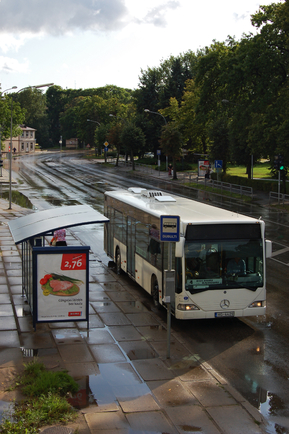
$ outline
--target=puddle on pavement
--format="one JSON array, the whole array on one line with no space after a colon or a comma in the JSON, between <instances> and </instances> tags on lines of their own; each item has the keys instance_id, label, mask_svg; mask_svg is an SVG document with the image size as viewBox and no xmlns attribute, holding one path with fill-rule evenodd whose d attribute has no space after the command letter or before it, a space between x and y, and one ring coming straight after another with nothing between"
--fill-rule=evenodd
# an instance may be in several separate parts
<instances>
[{"instance_id":1,"label":"puddle on pavement","mask_svg":"<svg viewBox=\"0 0 289 434\"><path fill-rule=\"evenodd\" d=\"M78 330L70 329L61 329L57 330L57 329L52 331L53 336L57 344L77 343L81 343L82 342L82 338L80 333Z\"/></svg>"},{"instance_id":2,"label":"puddle on pavement","mask_svg":"<svg viewBox=\"0 0 289 434\"><path fill-rule=\"evenodd\" d=\"M251 396L244 394L245 398L252 403L252 393L254 401L253 405L258 408L259 412L263 415L267 422L266 431L269 434L289 434L289 417L282 417L282 412L287 410L285 404L279 396L260 387L257 382L250 380L249 376L246 376L246 381L251 383Z\"/></svg>"},{"instance_id":3,"label":"puddle on pavement","mask_svg":"<svg viewBox=\"0 0 289 434\"><path fill-rule=\"evenodd\" d=\"M92 406L99 406L118 405L118 399L127 400L142 396L146 394L151 393L148 387L141 379L130 364L125 363L109 364L98 364L100 374L85 376L78 379L74 378L80 386L78 392L69 399L70 404L79 409L83 409Z\"/></svg>"},{"instance_id":4,"label":"puddle on pavement","mask_svg":"<svg viewBox=\"0 0 289 434\"><path fill-rule=\"evenodd\" d=\"M13 192L12 190L11 201L14 203L24 208L32 209L36 209L36 208L30 201L26 196L19 192L14 190ZM1 197L8 200L9 198L9 192L3 191Z\"/></svg>"},{"instance_id":5,"label":"puddle on pavement","mask_svg":"<svg viewBox=\"0 0 289 434\"><path fill-rule=\"evenodd\" d=\"M283 401L275 394L261 389L263 393L261 394L263 397L259 404L259 410L262 415L267 419L268 425L266 428L266 432L269 434L289 434L289 417L277 416L285 407Z\"/></svg>"}]
</instances>

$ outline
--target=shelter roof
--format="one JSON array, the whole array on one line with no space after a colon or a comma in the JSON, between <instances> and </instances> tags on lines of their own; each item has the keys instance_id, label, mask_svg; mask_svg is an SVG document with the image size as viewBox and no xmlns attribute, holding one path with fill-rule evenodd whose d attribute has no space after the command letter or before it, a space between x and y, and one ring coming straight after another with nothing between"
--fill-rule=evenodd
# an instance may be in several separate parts
<instances>
[{"instance_id":1,"label":"shelter roof","mask_svg":"<svg viewBox=\"0 0 289 434\"><path fill-rule=\"evenodd\" d=\"M16 219L9 222L9 227L13 237L15 244L18 244L31 238L32 238L50 233L58 229L66 228L83 225L108 222L110 220L88 205L76 205L74 206L65 206L42 211L36 212Z\"/></svg>"}]
</instances>

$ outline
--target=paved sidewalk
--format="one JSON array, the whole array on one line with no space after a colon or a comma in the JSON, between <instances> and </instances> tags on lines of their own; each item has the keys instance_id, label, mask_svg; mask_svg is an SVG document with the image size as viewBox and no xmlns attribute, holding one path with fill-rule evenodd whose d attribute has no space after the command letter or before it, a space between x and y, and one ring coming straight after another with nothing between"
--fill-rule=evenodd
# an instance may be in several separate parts
<instances>
[{"instance_id":1,"label":"paved sidewalk","mask_svg":"<svg viewBox=\"0 0 289 434\"><path fill-rule=\"evenodd\" d=\"M171 340L170 359L167 358L167 340L166 323L153 311L148 310L144 302L146 294L126 276L118 276L113 268L106 267L95 253L90 252L89 265L89 278L90 330L86 330L86 323L56 323L38 324L35 332L32 326L32 319L26 299L22 295L22 277L21 246L15 246L8 224L10 220L34 212L12 204L12 210L8 210L8 201L0 199L0 388L0 412L7 409L12 400L20 400L22 396L18 390L6 391L8 387L23 368L23 364L37 357L51 370L67 370L79 384L80 390L71 402L80 409L77 421L67 426L47 427L41 430L45 434L68 434L78 430L77 434L153 434L162 433L175 434L179 433L234 434L266 434L266 422L259 412L235 390L206 362L200 359L182 338L181 334L172 332ZM81 245L76 230L68 232L67 241L69 245Z\"/></svg>"}]
</instances>

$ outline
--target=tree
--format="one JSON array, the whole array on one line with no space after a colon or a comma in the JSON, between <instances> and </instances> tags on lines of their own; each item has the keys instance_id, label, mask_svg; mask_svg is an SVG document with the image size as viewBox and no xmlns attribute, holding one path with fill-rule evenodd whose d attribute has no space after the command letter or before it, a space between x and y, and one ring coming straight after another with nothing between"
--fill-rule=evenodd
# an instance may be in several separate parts
<instances>
[{"instance_id":1,"label":"tree","mask_svg":"<svg viewBox=\"0 0 289 434\"><path fill-rule=\"evenodd\" d=\"M169 106L162 110L160 110L161 114L174 121L182 135L183 139L183 145L190 153L198 153L206 151L206 143L204 126L196 117L196 111L199 100L199 90L196 85L194 79L187 80L181 103L180 105L176 98L171 98Z\"/></svg>"},{"instance_id":2,"label":"tree","mask_svg":"<svg viewBox=\"0 0 289 434\"><path fill-rule=\"evenodd\" d=\"M166 107L169 104L170 98L175 98L180 105L183 95L186 81L192 77L192 73L189 68L187 64L183 62L181 57L175 57L171 56L170 61L170 66L169 71L166 77L165 85L162 91L161 99L161 103L162 107Z\"/></svg>"},{"instance_id":3,"label":"tree","mask_svg":"<svg viewBox=\"0 0 289 434\"><path fill-rule=\"evenodd\" d=\"M13 137L20 135L22 131L19 127L19 125L23 124L25 116L25 110L21 109L20 104L14 101L13 94L8 94L10 95L5 95L4 99L0 98L0 131L1 135L0 140L1 150L2 148L2 140L9 139L11 135L11 114L12 116L12 133Z\"/></svg>"},{"instance_id":4,"label":"tree","mask_svg":"<svg viewBox=\"0 0 289 434\"><path fill-rule=\"evenodd\" d=\"M134 154L138 153L141 148L142 150L145 146L145 136L142 130L134 124L133 123L129 123L124 126L120 136L122 145L126 151L130 152L130 157L132 165L132 169L135 170L134 158Z\"/></svg>"},{"instance_id":5,"label":"tree","mask_svg":"<svg viewBox=\"0 0 289 434\"><path fill-rule=\"evenodd\" d=\"M65 91L59 86L52 86L48 88L46 94L48 111L49 135L49 141L50 139L49 147L59 146L59 139L62 134L60 126L60 114L64 111L64 107L66 103L66 98Z\"/></svg>"},{"instance_id":6,"label":"tree","mask_svg":"<svg viewBox=\"0 0 289 434\"><path fill-rule=\"evenodd\" d=\"M175 122L171 122L167 124L162 128L162 134L159 142L161 147L165 154L172 158L173 164L173 179L177 179L176 166L176 159L182 157L182 149L183 141L182 136Z\"/></svg>"},{"instance_id":7,"label":"tree","mask_svg":"<svg viewBox=\"0 0 289 434\"><path fill-rule=\"evenodd\" d=\"M107 141L111 144L116 147L117 151L116 167L117 166L118 166L119 157L121 148L121 134L123 129L123 125L121 123L117 122L116 124L111 127L107 135Z\"/></svg>"},{"instance_id":8,"label":"tree","mask_svg":"<svg viewBox=\"0 0 289 434\"><path fill-rule=\"evenodd\" d=\"M106 140L110 126L109 124L100 124L95 130L95 146L98 150L98 154L101 154L101 150Z\"/></svg>"},{"instance_id":9,"label":"tree","mask_svg":"<svg viewBox=\"0 0 289 434\"><path fill-rule=\"evenodd\" d=\"M212 146L209 145L208 149L211 160L222 160L223 164L222 169L225 174L227 170L227 161L229 154L230 142L229 137L228 124L228 120L225 116L223 117L217 117L211 124L209 128L209 135L211 140Z\"/></svg>"},{"instance_id":10,"label":"tree","mask_svg":"<svg viewBox=\"0 0 289 434\"><path fill-rule=\"evenodd\" d=\"M37 142L39 143L41 147L47 148L49 145L49 137L48 120L46 99L46 95L39 89L30 87L18 93L14 93L14 100L20 102L21 108L25 110L25 115L24 124L35 129L36 129Z\"/></svg>"}]
</instances>

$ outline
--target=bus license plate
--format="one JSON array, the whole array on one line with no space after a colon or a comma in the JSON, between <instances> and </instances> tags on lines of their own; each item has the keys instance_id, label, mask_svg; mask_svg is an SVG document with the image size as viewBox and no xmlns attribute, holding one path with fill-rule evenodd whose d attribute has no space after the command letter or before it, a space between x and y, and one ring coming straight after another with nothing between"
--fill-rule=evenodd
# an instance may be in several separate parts
<instances>
[{"instance_id":1,"label":"bus license plate","mask_svg":"<svg viewBox=\"0 0 289 434\"><path fill-rule=\"evenodd\" d=\"M225 312L215 312L215 316L216 318L221 317L234 317L234 311L227 311Z\"/></svg>"}]
</instances>

